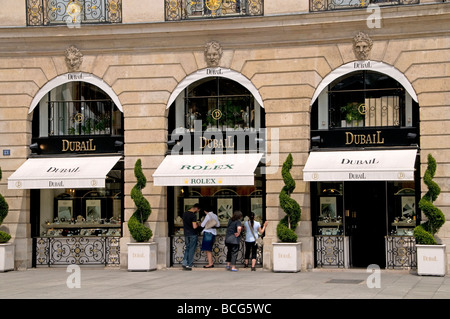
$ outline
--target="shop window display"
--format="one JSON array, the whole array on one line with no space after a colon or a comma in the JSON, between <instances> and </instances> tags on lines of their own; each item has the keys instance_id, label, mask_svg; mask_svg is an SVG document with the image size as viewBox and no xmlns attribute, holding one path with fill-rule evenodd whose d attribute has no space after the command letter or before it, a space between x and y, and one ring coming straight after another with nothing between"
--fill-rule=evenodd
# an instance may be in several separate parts
<instances>
[{"instance_id":1,"label":"shop window display","mask_svg":"<svg viewBox=\"0 0 450 319\"><path fill-rule=\"evenodd\" d=\"M121 184L123 183L120 166L123 164L119 163L115 169L111 170L107 179L105 188L93 189L49 189L40 191L40 235L43 237L72 236L121 236L122 202L122 197ZM53 205L47 204L53 201Z\"/></svg>"},{"instance_id":2,"label":"shop window display","mask_svg":"<svg viewBox=\"0 0 450 319\"><path fill-rule=\"evenodd\" d=\"M108 95L99 88L87 82L72 81L54 88L44 96L33 112L31 158L36 159L47 158L46 164L52 166L47 171L56 172L67 170L74 175L69 179L58 182L49 182L31 190L31 211L32 231L34 239L35 265L98 264L120 264L119 255L119 239L122 235L124 170L122 157L123 147L123 115ZM108 168L105 179L94 180L92 176L84 176L83 170L87 161L91 167L93 159ZM108 157L116 160L109 166ZM79 183L88 177L88 183ZM74 167L69 167L70 163L74 163Z\"/></svg>"}]
</instances>

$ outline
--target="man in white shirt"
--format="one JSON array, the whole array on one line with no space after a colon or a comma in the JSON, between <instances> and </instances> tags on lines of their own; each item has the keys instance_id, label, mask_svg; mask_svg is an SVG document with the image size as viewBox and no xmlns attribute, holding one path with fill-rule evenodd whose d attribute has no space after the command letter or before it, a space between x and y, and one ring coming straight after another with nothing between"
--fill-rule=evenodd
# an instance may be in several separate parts
<instances>
[{"instance_id":1,"label":"man in white shirt","mask_svg":"<svg viewBox=\"0 0 450 319\"><path fill-rule=\"evenodd\" d=\"M220 227L220 223L217 215L210 211L205 210L206 216L201 224L204 229L203 232L203 236L202 245L201 249L206 252L207 257L208 261L208 265L205 265L204 268L214 268L214 263L212 255L212 249L217 233L216 227Z\"/></svg>"}]
</instances>

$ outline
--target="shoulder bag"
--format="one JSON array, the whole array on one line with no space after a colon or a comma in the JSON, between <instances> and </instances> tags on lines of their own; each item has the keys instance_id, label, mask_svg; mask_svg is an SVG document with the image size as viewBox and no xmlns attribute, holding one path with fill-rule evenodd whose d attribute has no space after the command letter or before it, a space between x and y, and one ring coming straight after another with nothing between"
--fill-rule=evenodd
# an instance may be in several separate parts
<instances>
[{"instance_id":1,"label":"shoulder bag","mask_svg":"<svg viewBox=\"0 0 450 319\"><path fill-rule=\"evenodd\" d=\"M260 236L256 237L254 231L253 227L252 226L248 220L247 222L249 227L255 239L255 243L259 246L263 246L264 243L262 238Z\"/></svg>"}]
</instances>

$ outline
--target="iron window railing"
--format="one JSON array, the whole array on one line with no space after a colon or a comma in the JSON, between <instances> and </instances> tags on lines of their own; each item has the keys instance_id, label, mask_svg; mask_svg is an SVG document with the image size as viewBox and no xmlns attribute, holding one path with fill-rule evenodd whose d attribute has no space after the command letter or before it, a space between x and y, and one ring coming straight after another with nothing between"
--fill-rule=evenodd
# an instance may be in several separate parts
<instances>
[{"instance_id":1,"label":"iron window railing","mask_svg":"<svg viewBox=\"0 0 450 319\"><path fill-rule=\"evenodd\" d=\"M366 8L371 4L375 4L379 6L406 5L404 4L419 4L421 0L310 0L310 12L321 11L328 11L344 9L362 8Z\"/></svg>"},{"instance_id":2,"label":"iron window railing","mask_svg":"<svg viewBox=\"0 0 450 319\"><path fill-rule=\"evenodd\" d=\"M52 238L46 237L34 238L35 256L34 262L36 266L48 265L49 267L55 265L69 265L73 264L80 265L103 265L116 266L120 265L120 237L99 236L95 237L71 236L67 237Z\"/></svg>"},{"instance_id":3,"label":"iron window railing","mask_svg":"<svg viewBox=\"0 0 450 319\"><path fill-rule=\"evenodd\" d=\"M26 0L27 20L27 26L58 25L66 24L73 27L81 24L100 23L122 23L122 0Z\"/></svg>"},{"instance_id":4,"label":"iron window railing","mask_svg":"<svg viewBox=\"0 0 450 319\"><path fill-rule=\"evenodd\" d=\"M81 135L116 135L120 134L121 127L120 120L114 111L115 105L109 100L92 100L88 101L54 101L48 102L49 111L48 112L48 136Z\"/></svg>"},{"instance_id":5,"label":"iron window railing","mask_svg":"<svg viewBox=\"0 0 450 319\"><path fill-rule=\"evenodd\" d=\"M165 17L166 21L172 21L202 18L231 17L232 16L258 16L263 14L263 0L165 0Z\"/></svg>"}]
</instances>

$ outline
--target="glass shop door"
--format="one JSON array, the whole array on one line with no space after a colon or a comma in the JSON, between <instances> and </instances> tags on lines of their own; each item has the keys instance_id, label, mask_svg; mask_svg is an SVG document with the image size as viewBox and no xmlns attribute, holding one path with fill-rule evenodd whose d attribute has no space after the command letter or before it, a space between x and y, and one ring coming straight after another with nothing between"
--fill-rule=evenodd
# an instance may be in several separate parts
<instances>
[{"instance_id":1,"label":"glass shop door","mask_svg":"<svg viewBox=\"0 0 450 319\"><path fill-rule=\"evenodd\" d=\"M346 226L346 233L350 238L350 261L352 267L366 267L372 264L377 264L380 268L384 268L386 263L385 258L386 214L386 182L382 181L377 181L373 182L344 182L344 194Z\"/></svg>"}]
</instances>

